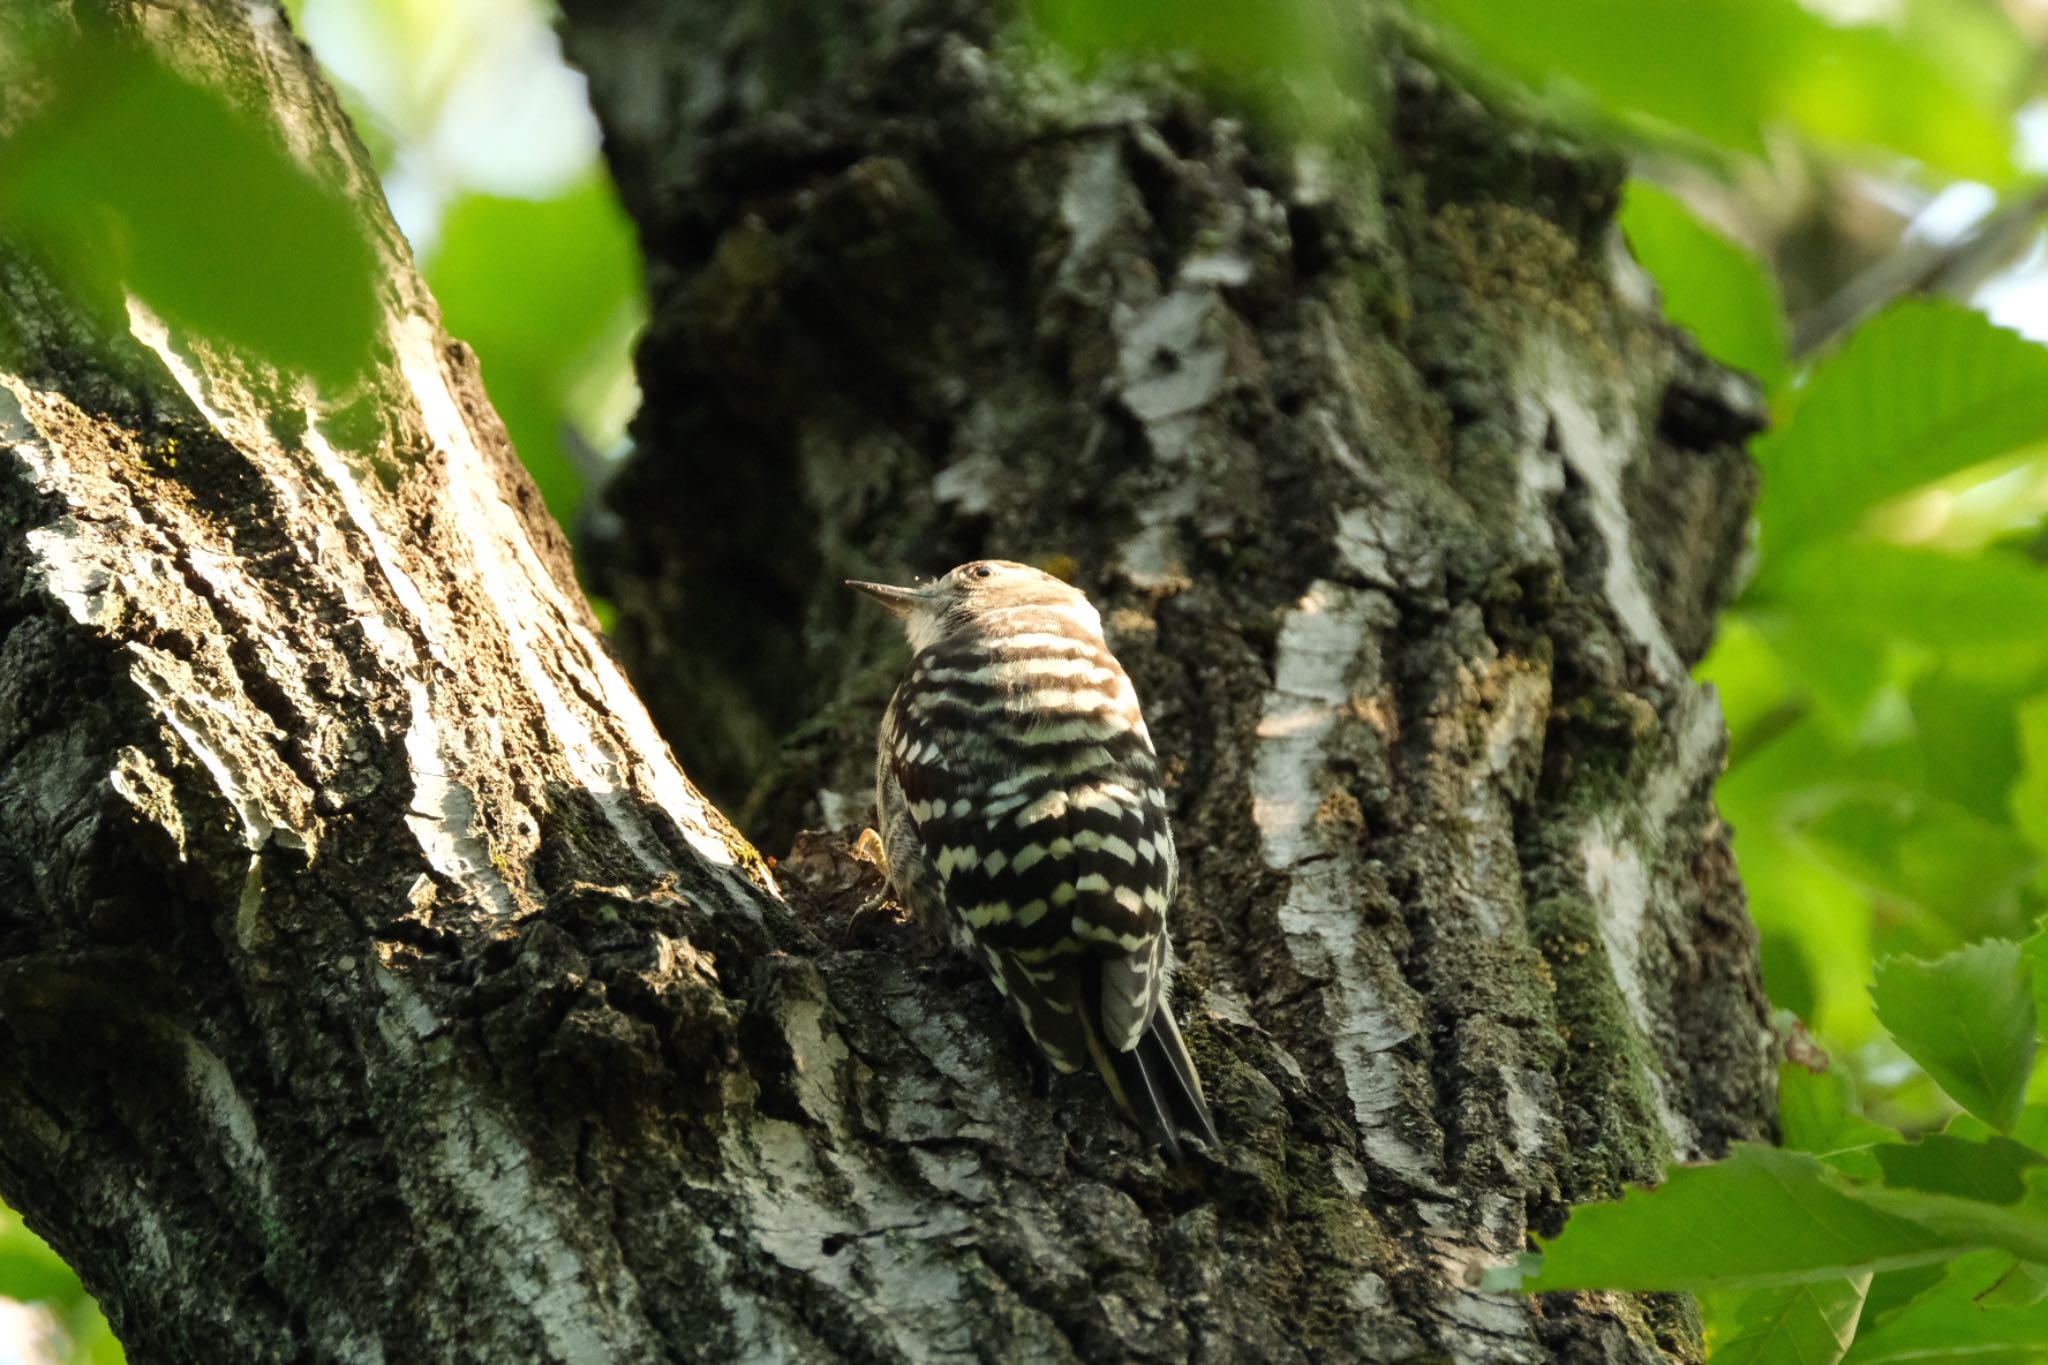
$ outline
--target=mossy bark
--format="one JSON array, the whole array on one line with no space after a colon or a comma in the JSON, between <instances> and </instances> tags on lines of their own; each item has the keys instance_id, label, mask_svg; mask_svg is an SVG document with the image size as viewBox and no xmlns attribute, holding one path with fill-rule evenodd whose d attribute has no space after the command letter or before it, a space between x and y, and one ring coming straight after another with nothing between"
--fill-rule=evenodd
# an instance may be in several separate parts
<instances>
[{"instance_id":1,"label":"mossy bark","mask_svg":"<svg viewBox=\"0 0 2048 1365\"><path fill-rule=\"evenodd\" d=\"M74 7L96 28L218 82L371 222L383 318L370 372L336 398L135 309L121 327L73 308L14 241L0 250L0 1191L81 1270L138 1360L1655 1360L1699 1353L1683 1299L1480 1295L1466 1276L1557 1224L1567 1203L1770 1129L1768 1033L1740 891L1710 799L1723 734L1711 699L1686 678L1732 575L1750 490L1743 391L1666 328L1612 233L1613 163L1489 112L1376 29L1359 37L1362 117L1324 156L1297 156L1162 69L1084 84L1054 74L983 4L626 6L569 15L656 285L639 456L612 492L624 531L593 547L630 656L687 764L754 796L746 823L785 857L773 873L681 774L600 642L464 351L445 338L330 93L266 10L193 1ZM986 982L864 903L878 883L842 837L862 822L872 725L902 655L835 580L930 569L986 551L1062 567L1097 595L1168 760L1187 889L1175 911L1189 1033L1229 1146L1215 1165L1169 1171L1084 1081L1039 1094Z\"/></svg>"}]
</instances>

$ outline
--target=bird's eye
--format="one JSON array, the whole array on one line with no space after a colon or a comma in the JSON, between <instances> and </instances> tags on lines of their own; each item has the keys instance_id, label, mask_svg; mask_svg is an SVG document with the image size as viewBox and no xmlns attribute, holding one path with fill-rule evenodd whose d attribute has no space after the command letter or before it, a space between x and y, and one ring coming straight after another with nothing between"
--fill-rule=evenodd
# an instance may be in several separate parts
<instances>
[{"instance_id":1,"label":"bird's eye","mask_svg":"<svg viewBox=\"0 0 2048 1365\"><path fill-rule=\"evenodd\" d=\"M993 571L988 565L984 564L975 566L973 572L973 576L978 579L986 579L991 577Z\"/></svg>"}]
</instances>

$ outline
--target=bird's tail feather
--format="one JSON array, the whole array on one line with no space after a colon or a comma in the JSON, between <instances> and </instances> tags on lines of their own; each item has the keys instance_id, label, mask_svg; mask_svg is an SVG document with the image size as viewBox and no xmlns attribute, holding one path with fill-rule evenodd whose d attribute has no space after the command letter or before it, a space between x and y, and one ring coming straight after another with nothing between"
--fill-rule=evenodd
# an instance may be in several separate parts
<instances>
[{"instance_id":1,"label":"bird's tail feather","mask_svg":"<svg viewBox=\"0 0 2048 1365\"><path fill-rule=\"evenodd\" d=\"M1205 1142L1213 1153L1219 1153L1222 1145L1203 1087L1170 1008L1163 1002L1137 1052L1151 1067L1163 1063L1171 1075L1166 1089L1172 1101L1167 1110L1180 1130Z\"/></svg>"},{"instance_id":2,"label":"bird's tail feather","mask_svg":"<svg viewBox=\"0 0 2048 1365\"><path fill-rule=\"evenodd\" d=\"M1117 1101L1176 1164L1187 1165L1186 1138L1204 1144L1211 1153L1221 1152L1221 1143L1202 1086L1170 1009L1163 1001L1135 1047L1125 1052L1107 1046L1098 1027L1088 1028L1088 1043L1098 1067Z\"/></svg>"}]
</instances>

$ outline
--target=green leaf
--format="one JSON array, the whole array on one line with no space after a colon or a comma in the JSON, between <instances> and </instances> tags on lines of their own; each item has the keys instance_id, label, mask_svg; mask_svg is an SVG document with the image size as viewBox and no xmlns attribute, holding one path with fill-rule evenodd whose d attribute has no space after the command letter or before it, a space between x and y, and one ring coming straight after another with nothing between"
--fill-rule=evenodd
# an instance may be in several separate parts
<instances>
[{"instance_id":1,"label":"green leaf","mask_svg":"<svg viewBox=\"0 0 2048 1365\"><path fill-rule=\"evenodd\" d=\"M1994 681L1964 676L1953 669L1939 669L1917 680L1911 695L1913 721L1927 769L1927 790L1961 805L1983 820L2002 823L2009 821L2008 797L2021 772L2021 751L2016 716L2023 692L2033 684L2003 676Z\"/></svg>"},{"instance_id":2,"label":"green leaf","mask_svg":"<svg viewBox=\"0 0 2048 1365\"><path fill-rule=\"evenodd\" d=\"M2020 1121L2013 1131L2013 1137L2037 1151L2048 1153L2048 1104L2030 1103L2023 1108ZM2037 1002L2044 1002L2044 994L2037 970L2034 986ZM2041 1019L2048 1016L2048 1012L2040 1012L2037 1005L2037 1029Z\"/></svg>"},{"instance_id":3,"label":"green leaf","mask_svg":"<svg viewBox=\"0 0 2048 1365\"><path fill-rule=\"evenodd\" d=\"M1869 1207L1902 1217L1960 1249L1999 1248L2022 1260L2048 1262L2048 1172L2038 1168L2028 1171L2024 1195L2018 1202L2003 1204L1926 1191L1879 1186L1859 1187L1855 1196Z\"/></svg>"},{"instance_id":4,"label":"green leaf","mask_svg":"<svg viewBox=\"0 0 2048 1365\"><path fill-rule=\"evenodd\" d=\"M1872 995L1878 1018L1902 1047L1962 1106L2000 1131L2010 1131L2018 1121L2036 1048L2032 977L2018 943L1989 939L1928 963L1904 956L1879 963Z\"/></svg>"},{"instance_id":5,"label":"green leaf","mask_svg":"<svg viewBox=\"0 0 2048 1365\"><path fill-rule=\"evenodd\" d=\"M2028 1309L2048 1300L2048 1265L2017 1260L1994 1285L1979 1296L1978 1302L1986 1307L1995 1308Z\"/></svg>"},{"instance_id":6,"label":"green leaf","mask_svg":"<svg viewBox=\"0 0 2048 1365\"><path fill-rule=\"evenodd\" d=\"M1786 367L1787 339L1783 300L1767 267L1750 252L1699 221L1676 197L1641 179L1629 181L1619 219L1636 258L1658 282L1667 315L1692 331L1707 354L1756 376L1768 390L1778 387Z\"/></svg>"},{"instance_id":7,"label":"green leaf","mask_svg":"<svg viewBox=\"0 0 2048 1365\"><path fill-rule=\"evenodd\" d=\"M1851 1277L1804 1284L1737 1291L1723 1290L1700 1296L1707 1348L1713 1365L1776 1365L1780 1362L1798 1362L1802 1365L1834 1365L1848 1348L1856 1332L1871 1274L1867 1272Z\"/></svg>"},{"instance_id":8,"label":"green leaf","mask_svg":"<svg viewBox=\"0 0 2048 1365\"><path fill-rule=\"evenodd\" d=\"M2048 1035L2048 931L2036 934L2022 943L2022 954L2028 966L2035 1011L2037 1038ZM2029 1105L2030 1111L2036 1108Z\"/></svg>"},{"instance_id":9,"label":"green leaf","mask_svg":"<svg viewBox=\"0 0 2048 1365\"><path fill-rule=\"evenodd\" d=\"M1840 148L1887 148L1944 169L1959 177L1998 182L2012 178L2010 117L2025 86L2018 81L1995 87L1982 67L1940 65L1931 52L1884 24L1827 26L1826 33L1808 30L1808 46L1785 71L1778 99L1787 119L1816 141ZM2005 34L2008 53L2015 44L2025 51L2025 39L2008 23Z\"/></svg>"},{"instance_id":10,"label":"green leaf","mask_svg":"<svg viewBox=\"0 0 2048 1365\"><path fill-rule=\"evenodd\" d=\"M2048 852L2048 697L2036 697L2022 704L2017 713L2018 737L2021 759L2021 770L2011 789L2010 804L2015 825L2037 851ZM2042 958L2036 953L2032 955L2036 968L2037 992L2040 988Z\"/></svg>"},{"instance_id":11,"label":"green leaf","mask_svg":"<svg viewBox=\"0 0 2048 1365\"><path fill-rule=\"evenodd\" d=\"M1849 1365L1888 1365L1892 1362L1993 1361L2022 1361L2038 1359L2036 1348L2048 1346L2048 1303L2018 1309L1990 1306L1984 1297L2013 1267L2013 1258L1991 1250L1962 1257L1947 1266L1940 1281L1876 1324L1867 1321L1846 1359Z\"/></svg>"},{"instance_id":12,"label":"green leaf","mask_svg":"<svg viewBox=\"0 0 2048 1365\"><path fill-rule=\"evenodd\" d=\"M1992 550L1969 556L1888 544L1837 541L1782 554L1756 581L1742 599L1745 610L1782 654L1791 637L1804 633L1883 643L1904 640L1938 650L1984 649L2017 645L2038 656L2048 650L2039 622L2048 611L2048 572L2016 556Z\"/></svg>"},{"instance_id":13,"label":"green leaf","mask_svg":"<svg viewBox=\"0 0 2048 1365\"><path fill-rule=\"evenodd\" d=\"M1726 1161L1710 1165L1673 1168L1664 1184L1654 1189L1631 1188L1620 1202L1578 1207L1562 1234L1543 1248L1539 1274L1530 1274L1539 1258L1526 1256L1518 1267L1488 1272L1486 1288L1537 1292L1560 1289L1706 1289L1823 1282L1843 1279L1870 1269L1936 1259L1947 1254L1947 1240L1914 1222L1871 1206L1838 1186L1818 1160L1808 1155L1740 1143Z\"/></svg>"},{"instance_id":14,"label":"green leaf","mask_svg":"<svg viewBox=\"0 0 2048 1365\"><path fill-rule=\"evenodd\" d=\"M1941 1281L1944 1274L1944 1266L1935 1262L1876 1272L1873 1276L1865 1297L1860 1323L1860 1333L1867 1335L1872 1326L1898 1310Z\"/></svg>"},{"instance_id":15,"label":"green leaf","mask_svg":"<svg viewBox=\"0 0 2048 1365\"><path fill-rule=\"evenodd\" d=\"M1787 552L1851 529L1880 503L1936 480L2016 452L2048 437L2048 350L1996 326L1958 303L1916 298L1895 305L1854 332L1842 348L1818 364L1777 428L1752 446L1764 475L1760 506L1766 576Z\"/></svg>"},{"instance_id":16,"label":"green leaf","mask_svg":"<svg viewBox=\"0 0 2048 1365\"><path fill-rule=\"evenodd\" d=\"M142 55L89 42L43 54L55 94L0 143L0 228L19 237L51 265L78 299L116 327L127 328L126 300L132 294L173 326L251 353L258 359L338 387L362 372L375 354L381 315L368 240L347 196L301 167L276 131Z\"/></svg>"},{"instance_id":17,"label":"green leaf","mask_svg":"<svg viewBox=\"0 0 2048 1365\"><path fill-rule=\"evenodd\" d=\"M1576 1210L1563 1234L1516 1264L1487 1272L1481 1285L1488 1290L1535 1292L1569 1289L1676 1290L1706 1291L1818 1283L1946 1260L1961 1252L1999 1250L2023 1262L2048 1264L2048 1165L2029 1165L2020 1199L2002 1204L1927 1190L1857 1184L1845 1180L1809 1155L1739 1143L1728 1159L1715 1165L1673 1168L1657 1189L1632 1188L1620 1203L1588 1205ZM1919 1283L1879 1274L1892 1304L1918 1293ZM1931 1162L1911 1174L1931 1172Z\"/></svg>"},{"instance_id":18,"label":"green leaf","mask_svg":"<svg viewBox=\"0 0 2048 1365\"><path fill-rule=\"evenodd\" d=\"M1881 1143L1896 1144L1899 1139L1898 1131L1864 1118L1855 1110L1851 1082L1837 1070L1815 1073L1802 1066L1787 1063L1779 1068L1779 1109L1781 1142L1786 1148L1825 1157L1844 1152L1871 1148Z\"/></svg>"},{"instance_id":19,"label":"green leaf","mask_svg":"<svg viewBox=\"0 0 2048 1365\"><path fill-rule=\"evenodd\" d=\"M2048 1157L2022 1144L2002 1137L1976 1142L1946 1134L1934 1134L1910 1144L1892 1143L1873 1148L1886 1184L1892 1187L1946 1194L1997 1204L2017 1203L2026 1193L2025 1174L2028 1169L2048 1164Z\"/></svg>"},{"instance_id":20,"label":"green leaf","mask_svg":"<svg viewBox=\"0 0 2048 1365\"><path fill-rule=\"evenodd\" d=\"M1895 30L1906 43L1920 49L1945 70L1970 73L1975 83L1985 90L2021 90L2031 69L2031 50L2003 7L1982 5L1974 0L1906 0L1891 15Z\"/></svg>"},{"instance_id":21,"label":"green leaf","mask_svg":"<svg viewBox=\"0 0 2048 1365\"><path fill-rule=\"evenodd\" d=\"M472 195L455 200L444 217L438 246L424 267L449 331L474 347L493 404L555 517L570 527L584 480L562 440L565 421L595 436L608 415L584 397L594 381L630 384L631 346L645 313L637 247L608 180L594 175L554 199L539 201Z\"/></svg>"},{"instance_id":22,"label":"green leaf","mask_svg":"<svg viewBox=\"0 0 2048 1365\"><path fill-rule=\"evenodd\" d=\"M1739 151L1762 155L1767 130L1790 125L1819 141L1849 147L1889 148L1963 176L1997 182L2011 175L2010 95L1987 88L1974 69L1947 70L1885 28L1828 25L1790 0L1550 0L1540 5L1503 5L1487 0L1436 0L1431 8L1454 27L1489 66L1516 78L1568 110L1572 94L1608 118L1653 134L1679 132ZM2008 25L2008 48L2023 54L2023 46Z\"/></svg>"},{"instance_id":23,"label":"green leaf","mask_svg":"<svg viewBox=\"0 0 2048 1365\"><path fill-rule=\"evenodd\" d=\"M1762 154L1764 126L1775 118L1773 90L1783 71L1777 50L1802 42L1811 23L1778 2L1739 6L1728 0L1681 3L1671 0L1626 4L1605 0L1568 0L1536 6L1503 7L1480 0L1437 0L1434 8L1457 27L1485 60L1541 92L1554 91L1560 79L1573 83L1613 118L1645 118L1677 127L1736 150Z\"/></svg>"}]
</instances>

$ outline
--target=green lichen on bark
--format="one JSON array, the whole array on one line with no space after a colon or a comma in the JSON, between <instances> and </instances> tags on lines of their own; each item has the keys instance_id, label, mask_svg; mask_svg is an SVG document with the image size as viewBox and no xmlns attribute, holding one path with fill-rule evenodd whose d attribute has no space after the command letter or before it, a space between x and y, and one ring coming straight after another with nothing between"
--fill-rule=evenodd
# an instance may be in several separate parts
<instances>
[{"instance_id":1,"label":"green lichen on bark","mask_svg":"<svg viewBox=\"0 0 2048 1365\"><path fill-rule=\"evenodd\" d=\"M1595 907L1582 898L1560 897L1532 903L1528 911L1530 935L1544 956L1558 1017L1560 1086L1569 1099L1565 1113L1569 1158L1561 1193L1571 1202L1618 1199L1625 1183L1653 1180L1672 1153L1661 1126L1649 1074L1655 1063L1635 1027L1614 978L1600 934Z\"/></svg>"}]
</instances>

